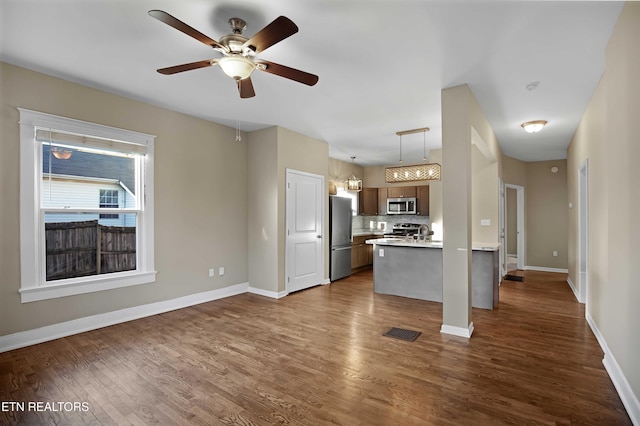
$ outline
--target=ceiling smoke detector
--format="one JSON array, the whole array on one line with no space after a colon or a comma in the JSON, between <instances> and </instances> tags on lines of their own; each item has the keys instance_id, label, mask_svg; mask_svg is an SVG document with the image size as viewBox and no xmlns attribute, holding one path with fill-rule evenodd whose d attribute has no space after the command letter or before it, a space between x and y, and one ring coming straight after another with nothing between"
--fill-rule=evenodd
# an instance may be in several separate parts
<instances>
[{"instance_id":1,"label":"ceiling smoke detector","mask_svg":"<svg viewBox=\"0 0 640 426\"><path fill-rule=\"evenodd\" d=\"M540 83L539 81L535 81L526 85L525 88L528 91L535 91Z\"/></svg>"}]
</instances>

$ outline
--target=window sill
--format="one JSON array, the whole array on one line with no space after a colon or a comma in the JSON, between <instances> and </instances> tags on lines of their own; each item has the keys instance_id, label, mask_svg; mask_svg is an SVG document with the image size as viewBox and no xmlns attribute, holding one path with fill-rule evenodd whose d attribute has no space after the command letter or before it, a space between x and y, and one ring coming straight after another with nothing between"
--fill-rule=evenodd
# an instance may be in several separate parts
<instances>
[{"instance_id":1,"label":"window sill","mask_svg":"<svg viewBox=\"0 0 640 426\"><path fill-rule=\"evenodd\" d=\"M96 276L87 278L63 280L59 283L46 285L41 287L27 288L20 289L21 298L21 302L25 303L69 296L89 293L131 286L155 282L156 271L150 272L139 272L112 274L101 276Z\"/></svg>"}]
</instances>

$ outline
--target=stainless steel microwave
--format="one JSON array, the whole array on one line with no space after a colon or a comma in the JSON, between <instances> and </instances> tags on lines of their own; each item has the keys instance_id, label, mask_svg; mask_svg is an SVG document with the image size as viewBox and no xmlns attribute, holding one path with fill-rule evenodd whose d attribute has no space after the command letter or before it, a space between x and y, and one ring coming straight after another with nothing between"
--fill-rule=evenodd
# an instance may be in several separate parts
<instances>
[{"instance_id":1,"label":"stainless steel microwave","mask_svg":"<svg viewBox=\"0 0 640 426\"><path fill-rule=\"evenodd\" d=\"M405 198L387 198L387 214L416 214L416 197L407 197Z\"/></svg>"}]
</instances>

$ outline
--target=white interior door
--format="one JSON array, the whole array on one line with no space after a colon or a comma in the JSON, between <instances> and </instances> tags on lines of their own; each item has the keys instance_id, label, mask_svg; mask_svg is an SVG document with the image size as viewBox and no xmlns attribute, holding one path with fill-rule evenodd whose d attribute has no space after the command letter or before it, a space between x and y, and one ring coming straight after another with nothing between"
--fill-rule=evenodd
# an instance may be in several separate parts
<instances>
[{"instance_id":1,"label":"white interior door","mask_svg":"<svg viewBox=\"0 0 640 426\"><path fill-rule=\"evenodd\" d=\"M525 235L524 214L525 210L524 205L524 187L519 185L505 184L505 188L515 190L516 196L516 227L517 247L516 251L517 257L517 269L524 270L525 266L524 264L526 255L525 252ZM507 210L508 201L505 204L505 218L507 215ZM505 231L509 234L509 228ZM509 195L507 192L506 196L508 199Z\"/></svg>"},{"instance_id":2,"label":"white interior door","mask_svg":"<svg viewBox=\"0 0 640 426\"><path fill-rule=\"evenodd\" d=\"M288 169L286 175L286 227L287 231L286 242L286 263L287 281L286 286L287 292L302 290L322 283L324 275L323 215L324 209L324 176L317 175Z\"/></svg>"}]
</instances>

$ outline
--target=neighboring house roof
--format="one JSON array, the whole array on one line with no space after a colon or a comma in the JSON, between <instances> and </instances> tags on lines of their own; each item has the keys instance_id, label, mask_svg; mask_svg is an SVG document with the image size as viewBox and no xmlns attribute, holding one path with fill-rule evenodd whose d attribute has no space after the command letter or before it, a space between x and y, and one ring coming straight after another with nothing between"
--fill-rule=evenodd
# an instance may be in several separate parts
<instances>
[{"instance_id":1,"label":"neighboring house roof","mask_svg":"<svg viewBox=\"0 0 640 426\"><path fill-rule=\"evenodd\" d=\"M72 154L70 158L66 159L58 159L50 154L50 146L47 144L43 144L43 162L42 170L43 174L49 174L49 164L51 164L51 173L58 175L111 179L119 181L128 189L133 193L135 189L135 163L132 158L104 155L79 150L70 148Z\"/></svg>"}]
</instances>

